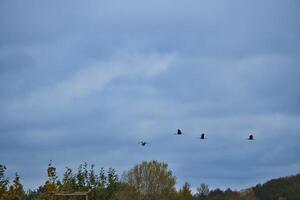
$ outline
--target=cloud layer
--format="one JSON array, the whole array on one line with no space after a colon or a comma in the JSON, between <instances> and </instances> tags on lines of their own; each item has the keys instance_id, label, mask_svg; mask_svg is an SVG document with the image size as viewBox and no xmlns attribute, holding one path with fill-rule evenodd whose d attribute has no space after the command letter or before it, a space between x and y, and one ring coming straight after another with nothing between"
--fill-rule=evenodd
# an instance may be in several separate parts
<instances>
[{"instance_id":1,"label":"cloud layer","mask_svg":"<svg viewBox=\"0 0 300 200\"><path fill-rule=\"evenodd\" d=\"M195 187L205 182L211 187L231 187L240 189L275 177L299 173L300 159L299 153L300 109L300 58L300 5L296 0L282 1L192 1L179 2L169 1L106 0L85 2L75 1L38 2L34 1L0 1L0 161L8 167L10 176L18 170L26 187L35 187L44 183L46 165L51 158L61 172L65 166L77 167L79 163L86 161L100 167L115 167L120 173L141 161L153 159L167 162L177 176L178 186L187 180ZM203 142L194 138L204 131L210 139ZM140 140L148 141L152 144L144 149L137 145ZM172 135L180 127L186 133L182 138ZM257 140L251 144L244 139L253 132Z\"/></svg>"}]
</instances>

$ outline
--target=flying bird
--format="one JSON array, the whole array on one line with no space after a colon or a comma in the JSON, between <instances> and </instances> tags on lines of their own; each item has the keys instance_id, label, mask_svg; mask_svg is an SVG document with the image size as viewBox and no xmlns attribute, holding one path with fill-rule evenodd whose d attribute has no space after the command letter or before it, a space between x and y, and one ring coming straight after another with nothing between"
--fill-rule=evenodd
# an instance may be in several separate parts
<instances>
[{"instance_id":1,"label":"flying bird","mask_svg":"<svg viewBox=\"0 0 300 200\"><path fill-rule=\"evenodd\" d=\"M202 133L200 137L197 138L201 139L208 139L205 137L205 133Z\"/></svg>"},{"instance_id":2,"label":"flying bird","mask_svg":"<svg viewBox=\"0 0 300 200\"><path fill-rule=\"evenodd\" d=\"M144 141L140 141L139 143L143 146L145 146L146 144L150 144Z\"/></svg>"},{"instance_id":3,"label":"flying bird","mask_svg":"<svg viewBox=\"0 0 300 200\"><path fill-rule=\"evenodd\" d=\"M250 134L248 140L254 140L254 138L252 134Z\"/></svg>"},{"instance_id":4,"label":"flying bird","mask_svg":"<svg viewBox=\"0 0 300 200\"><path fill-rule=\"evenodd\" d=\"M182 135L183 134L181 130L179 129L177 129L177 133L173 133L176 135Z\"/></svg>"}]
</instances>

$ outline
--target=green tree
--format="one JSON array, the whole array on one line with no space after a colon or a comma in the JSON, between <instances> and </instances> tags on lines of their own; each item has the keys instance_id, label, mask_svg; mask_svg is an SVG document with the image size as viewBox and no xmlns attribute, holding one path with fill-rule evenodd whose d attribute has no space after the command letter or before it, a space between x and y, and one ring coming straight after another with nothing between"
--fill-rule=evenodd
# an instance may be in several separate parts
<instances>
[{"instance_id":1,"label":"green tree","mask_svg":"<svg viewBox=\"0 0 300 200\"><path fill-rule=\"evenodd\" d=\"M62 191L67 192L71 192L75 191L76 187L76 181L72 173L72 169L68 167L66 167L66 172L65 170L64 175L60 188L58 188Z\"/></svg>"},{"instance_id":2,"label":"green tree","mask_svg":"<svg viewBox=\"0 0 300 200\"><path fill-rule=\"evenodd\" d=\"M195 194L196 199L203 200L201 199L206 199L209 193L209 189L208 185L202 183L200 186L201 187L197 187L197 191L196 196Z\"/></svg>"},{"instance_id":3,"label":"green tree","mask_svg":"<svg viewBox=\"0 0 300 200\"><path fill-rule=\"evenodd\" d=\"M107 193L106 186L107 188L107 179L108 179L105 173L105 171L103 167L100 169L99 174L95 175L97 174L94 172L93 166L91 169L90 176L89 175L90 179L91 180L95 179L95 183L93 183L93 181L90 182L91 185L95 184L94 188L93 186L89 194L91 199L106 199Z\"/></svg>"},{"instance_id":4,"label":"green tree","mask_svg":"<svg viewBox=\"0 0 300 200\"><path fill-rule=\"evenodd\" d=\"M239 200L240 198L240 196L238 192L234 191L233 191L229 188L225 190L224 193L224 198L227 200Z\"/></svg>"},{"instance_id":5,"label":"green tree","mask_svg":"<svg viewBox=\"0 0 300 200\"><path fill-rule=\"evenodd\" d=\"M224 192L220 189L218 188L214 190L211 190L208 196L208 199L211 200L217 200L224 199Z\"/></svg>"},{"instance_id":6,"label":"green tree","mask_svg":"<svg viewBox=\"0 0 300 200\"><path fill-rule=\"evenodd\" d=\"M76 173L77 186L77 190L82 191L86 190L85 189L85 175L84 168L82 164L80 164L78 168L77 175Z\"/></svg>"},{"instance_id":7,"label":"green tree","mask_svg":"<svg viewBox=\"0 0 300 200\"><path fill-rule=\"evenodd\" d=\"M6 168L6 166L0 164L0 200L4 200L5 198L5 194L6 196L7 189L9 182L10 181L6 178L5 174Z\"/></svg>"},{"instance_id":8,"label":"green tree","mask_svg":"<svg viewBox=\"0 0 300 200\"><path fill-rule=\"evenodd\" d=\"M299 188L300 182L300 174L297 174L299 175L284 177L280 178L271 180L261 185L260 184L253 188L254 191L257 198L258 199L270 200L277 199L280 197L284 197L289 200L299 200L300 198L300 192Z\"/></svg>"},{"instance_id":9,"label":"green tree","mask_svg":"<svg viewBox=\"0 0 300 200\"><path fill-rule=\"evenodd\" d=\"M190 188L190 184L187 182L186 181L180 190L179 189L178 196L178 200L193 200L193 196Z\"/></svg>"},{"instance_id":10,"label":"green tree","mask_svg":"<svg viewBox=\"0 0 300 200\"><path fill-rule=\"evenodd\" d=\"M107 199L114 199L116 198L117 190L118 192L119 180L117 173L116 175L116 170L112 168L109 168L107 178L108 182L107 183Z\"/></svg>"},{"instance_id":11,"label":"green tree","mask_svg":"<svg viewBox=\"0 0 300 200\"><path fill-rule=\"evenodd\" d=\"M88 181L88 186L89 190L90 190L94 189L97 185L97 175L96 175L94 170L94 166L92 163L91 168L89 172Z\"/></svg>"}]
</instances>

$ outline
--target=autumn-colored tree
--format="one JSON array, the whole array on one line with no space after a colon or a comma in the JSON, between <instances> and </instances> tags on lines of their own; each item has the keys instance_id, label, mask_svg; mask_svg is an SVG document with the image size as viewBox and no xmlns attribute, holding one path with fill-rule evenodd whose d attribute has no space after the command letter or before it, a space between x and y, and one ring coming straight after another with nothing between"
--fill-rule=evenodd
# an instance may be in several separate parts
<instances>
[{"instance_id":1,"label":"autumn-colored tree","mask_svg":"<svg viewBox=\"0 0 300 200\"><path fill-rule=\"evenodd\" d=\"M13 183L9 188L8 194L7 196L7 200L22 200L24 197L24 193L23 186L20 181L20 179L17 173L16 172L15 177L13 181Z\"/></svg>"},{"instance_id":2,"label":"autumn-colored tree","mask_svg":"<svg viewBox=\"0 0 300 200\"><path fill-rule=\"evenodd\" d=\"M147 162L145 161L140 164L136 165L131 169L127 172L124 173L123 177L123 181L133 187L139 196L140 199L161 199L165 198L171 194L174 190L175 182L176 184L176 179L171 170L168 169L168 164L164 163L161 163L157 161L153 161Z\"/></svg>"},{"instance_id":3,"label":"autumn-colored tree","mask_svg":"<svg viewBox=\"0 0 300 200\"><path fill-rule=\"evenodd\" d=\"M279 197L278 200L288 200L284 197Z\"/></svg>"},{"instance_id":4,"label":"autumn-colored tree","mask_svg":"<svg viewBox=\"0 0 300 200\"><path fill-rule=\"evenodd\" d=\"M245 190L241 196L241 200L256 200L255 191L254 193L253 189L247 189L246 192Z\"/></svg>"},{"instance_id":5,"label":"autumn-colored tree","mask_svg":"<svg viewBox=\"0 0 300 200\"><path fill-rule=\"evenodd\" d=\"M52 197L54 193L57 189L57 178L58 178L56 174L56 169L53 165L52 167L52 161L49 162L47 170L48 179L45 183L44 188L45 188L45 192L44 196L45 200L50 200Z\"/></svg>"},{"instance_id":6,"label":"autumn-colored tree","mask_svg":"<svg viewBox=\"0 0 300 200\"><path fill-rule=\"evenodd\" d=\"M134 187L133 187L126 183L120 183L119 188L119 190L117 194L116 195L116 199L121 200L138 200L138 194Z\"/></svg>"}]
</instances>

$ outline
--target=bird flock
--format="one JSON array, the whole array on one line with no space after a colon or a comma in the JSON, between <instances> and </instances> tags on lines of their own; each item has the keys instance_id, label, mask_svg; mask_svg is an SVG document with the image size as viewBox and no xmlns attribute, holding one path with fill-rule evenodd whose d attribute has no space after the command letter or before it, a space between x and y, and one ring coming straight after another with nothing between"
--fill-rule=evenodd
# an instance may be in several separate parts
<instances>
[{"instance_id":1,"label":"bird flock","mask_svg":"<svg viewBox=\"0 0 300 200\"><path fill-rule=\"evenodd\" d=\"M202 140L207 139L209 138L205 137L205 133L202 133L199 138L198 136L197 138L201 139ZM145 146L151 143L141 140L143 141L140 141L139 144L143 145L141 146ZM176 135L183 135L183 132L179 129L178 128L176 133L173 134ZM248 140L255 140L253 135L251 133L247 139Z\"/></svg>"}]
</instances>

